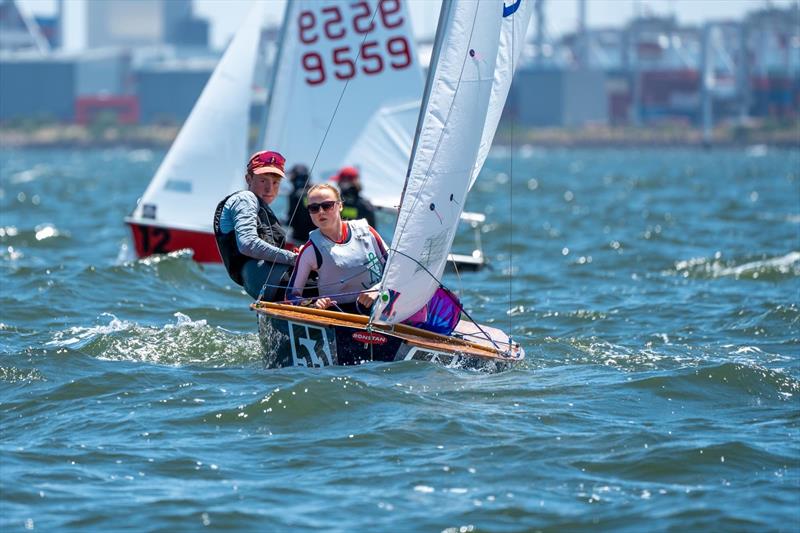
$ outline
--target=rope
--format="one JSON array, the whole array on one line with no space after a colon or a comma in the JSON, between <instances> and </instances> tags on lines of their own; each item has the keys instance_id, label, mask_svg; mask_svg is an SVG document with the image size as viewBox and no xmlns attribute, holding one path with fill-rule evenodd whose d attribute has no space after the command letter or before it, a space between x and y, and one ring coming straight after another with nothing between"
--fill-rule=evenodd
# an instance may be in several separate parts
<instances>
[{"instance_id":1,"label":"rope","mask_svg":"<svg viewBox=\"0 0 800 533\"><path fill-rule=\"evenodd\" d=\"M323 296L307 297L301 299L304 304L310 303L323 298L329 298L334 299L338 297L349 296L355 296L366 293L380 292L380 289L366 289L368 290L328 294ZM491 342L496 349L501 350L497 343L470 314L466 311L459 301L458 304L459 311L463 313L469 321L473 323L488 341ZM440 288L452 292L447 286L416 259L402 252L396 250L392 250L416 263L422 269L435 281ZM266 287L275 288L280 288L280 285L273 285L265 282L262 293ZM294 304L296 300L286 299L279 303ZM342 310L334 304L340 312ZM261 299L261 293L258 298ZM333 284L327 284L326 286Z\"/></svg>"},{"instance_id":2,"label":"rope","mask_svg":"<svg viewBox=\"0 0 800 533\"><path fill-rule=\"evenodd\" d=\"M463 312L470 321L475 325L488 341L492 343L497 350L501 350L495 341L482 327L477 321L475 321L459 302L458 306L461 312ZM439 287L449 291L447 287L421 263L416 259L404 253L394 249L393 251L409 259L415 263L421 268L435 281L436 281ZM372 315L370 318L370 322L372 322Z\"/></svg>"},{"instance_id":3,"label":"rope","mask_svg":"<svg viewBox=\"0 0 800 533\"><path fill-rule=\"evenodd\" d=\"M514 229L513 218L513 173L515 121L512 115L511 120L510 134L509 171L509 266L508 283L508 329L509 343L511 343L511 335L513 318L512 313L513 275L513 233ZM514 63L514 51L513 49L516 26L512 17L510 22L512 30L511 43L512 48L511 53L511 71L513 76L515 66Z\"/></svg>"}]
</instances>

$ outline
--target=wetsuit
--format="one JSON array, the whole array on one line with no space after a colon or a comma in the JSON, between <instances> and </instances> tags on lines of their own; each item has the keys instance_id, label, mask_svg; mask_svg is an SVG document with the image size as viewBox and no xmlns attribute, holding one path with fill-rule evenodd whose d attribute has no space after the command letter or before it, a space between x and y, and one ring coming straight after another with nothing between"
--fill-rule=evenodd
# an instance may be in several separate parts
<instances>
[{"instance_id":1,"label":"wetsuit","mask_svg":"<svg viewBox=\"0 0 800 533\"><path fill-rule=\"evenodd\" d=\"M296 260L297 254L282 248L285 241L285 232L270 207L249 191L239 191L228 196L219 203L216 209L214 219L214 231L218 247L227 271L232 280L244 287L246 292L253 298L257 298L266 280L269 285L265 291L263 299L272 301L283 298L282 291L278 291L276 287L284 277Z\"/></svg>"}]
</instances>

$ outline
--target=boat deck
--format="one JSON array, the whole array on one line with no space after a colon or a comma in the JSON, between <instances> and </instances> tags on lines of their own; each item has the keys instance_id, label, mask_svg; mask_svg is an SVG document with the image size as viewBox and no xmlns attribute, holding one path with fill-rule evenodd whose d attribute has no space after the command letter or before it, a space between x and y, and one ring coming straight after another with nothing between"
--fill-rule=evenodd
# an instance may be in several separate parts
<instances>
[{"instance_id":1,"label":"boat deck","mask_svg":"<svg viewBox=\"0 0 800 533\"><path fill-rule=\"evenodd\" d=\"M402 339L411 345L426 349L460 354L490 360L515 361L524 358L524 352L518 344L514 343L510 352L508 349L509 337L499 329L486 326L478 326L471 322L460 321L453 336L446 336L402 324L389 325L373 323L368 325L369 317L333 311L267 302L255 302L250 307L258 313L275 318L322 326L344 327L377 331Z\"/></svg>"}]
</instances>

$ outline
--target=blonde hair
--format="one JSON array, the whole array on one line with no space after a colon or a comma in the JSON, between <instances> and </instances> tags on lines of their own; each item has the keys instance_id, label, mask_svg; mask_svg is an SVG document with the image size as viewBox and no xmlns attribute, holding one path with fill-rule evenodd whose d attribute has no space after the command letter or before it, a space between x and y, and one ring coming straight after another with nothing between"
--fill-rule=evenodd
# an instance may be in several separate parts
<instances>
[{"instance_id":1,"label":"blonde hair","mask_svg":"<svg viewBox=\"0 0 800 533\"><path fill-rule=\"evenodd\" d=\"M341 201L341 197L340 192L336 186L326 183L321 183L319 184L315 184L311 186L307 192L306 197L308 198L313 191L320 189L325 189L329 190L333 192L337 201Z\"/></svg>"}]
</instances>

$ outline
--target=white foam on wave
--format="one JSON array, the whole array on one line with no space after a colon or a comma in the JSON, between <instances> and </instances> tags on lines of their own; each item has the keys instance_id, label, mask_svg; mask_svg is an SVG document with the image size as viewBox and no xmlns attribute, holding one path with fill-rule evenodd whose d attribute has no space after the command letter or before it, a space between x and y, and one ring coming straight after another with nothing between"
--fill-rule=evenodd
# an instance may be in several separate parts
<instances>
[{"instance_id":1,"label":"white foam on wave","mask_svg":"<svg viewBox=\"0 0 800 533\"><path fill-rule=\"evenodd\" d=\"M139 149L133 150L127 153L128 160L131 162L148 162L153 160L154 156L153 151L148 149Z\"/></svg>"},{"instance_id":2,"label":"white foam on wave","mask_svg":"<svg viewBox=\"0 0 800 533\"><path fill-rule=\"evenodd\" d=\"M171 329L184 327L193 328L198 328L207 326L207 321L204 319L193 321L189 316L179 312L175 312L173 316L177 317L177 323L173 325L167 324L164 329Z\"/></svg>"},{"instance_id":3,"label":"white foam on wave","mask_svg":"<svg viewBox=\"0 0 800 533\"><path fill-rule=\"evenodd\" d=\"M127 263L131 263L136 260L136 257L133 248L127 240L121 243L116 260L114 264L117 265L123 265Z\"/></svg>"},{"instance_id":4,"label":"white foam on wave","mask_svg":"<svg viewBox=\"0 0 800 533\"><path fill-rule=\"evenodd\" d=\"M35 228L35 237L37 241L41 241L47 239L60 236L62 234L55 225L48 223L44 224L38 225Z\"/></svg>"},{"instance_id":5,"label":"white foam on wave","mask_svg":"<svg viewBox=\"0 0 800 533\"><path fill-rule=\"evenodd\" d=\"M206 319L195 320L183 313L177 312L173 315L177 320L162 327L140 325L132 321L122 320L107 312L100 316L106 323L85 327L79 326L55 333L48 345L81 350L101 360L146 362L176 366L188 364L199 364L217 367L242 364L260 358L261 353L257 335L238 335L218 327L209 326Z\"/></svg>"},{"instance_id":6,"label":"white foam on wave","mask_svg":"<svg viewBox=\"0 0 800 533\"><path fill-rule=\"evenodd\" d=\"M182 258L192 258L194 253L193 250L187 248L171 252L164 254L152 255L138 260L139 263L149 266L152 266L171 259Z\"/></svg>"},{"instance_id":7,"label":"white foam on wave","mask_svg":"<svg viewBox=\"0 0 800 533\"><path fill-rule=\"evenodd\" d=\"M7 237L5 236L12 237L18 235L19 231L15 226L6 226L4 227L0 227L0 237Z\"/></svg>"},{"instance_id":8,"label":"white foam on wave","mask_svg":"<svg viewBox=\"0 0 800 533\"><path fill-rule=\"evenodd\" d=\"M13 262L21 259L24 255L12 246L8 246L5 250L0 250L0 258L7 259Z\"/></svg>"},{"instance_id":9,"label":"white foam on wave","mask_svg":"<svg viewBox=\"0 0 800 533\"><path fill-rule=\"evenodd\" d=\"M24 170L11 175L9 179L9 183L16 184L28 183L36 180L41 177L46 176L52 173L52 168L47 165L39 164L32 167L34 168Z\"/></svg>"},{"instance_id":10,"label":"white foam on wave","mask_svg":"<svg viewBox=\"0 0 800 533\"><path fill-rule=\"evenodd\" d=\"M105 325L99 325L88 327L73 327L63 332L56 332L54 340L45 344L53 346L68 347L73 347L81 343L85 344L97 337L120 332L130 331L140 327L136 323L118 319L115 315L108 313L104 313L99 317L110 317L110 322ZM204 319L193 321L189 316L179 312L173 314L177 319L175 324L166 324L163 329L166 330L184 328L201 328L207 326L207 321Z\"/></svg>"},{"instance_id":11,"label":"white foam on wave","mask_svg":"<svg viewBox=\"0 0 800 533\"><path fill-rule=\"evenodd\" d=\"M757 158L766 156L768 153L768 149L767 145L761 144L754 145L748 146L745 150L745 155L748 157Z\"/></svg>"},{"instance_id":12,"label":"white foam on wave","mask_svg":"<svg viewBox=\"0 0 800 533\"><path fill-rule=\"evenodd\" d=\"M800 251L792 251L782 256L747 262L740 265L726 265L721 260L721 253L717 252L712 259L701 257L675 262L675 270L687 278L692 271L702 271L713 277L725 277L730 276L738 278L744 276L751 276L756 279L763 271L774 271L781 274L791 274L800 268Z\"/></svg>"},{"instance_id":13,"label":"white foam on wave","mask_svg":"<svg viewBox=\"0 0 800 533\"><path fill-rule=\"evenodd\" d=\"M791 274L792 266L800 262L800 252L791 252L783 256L759 261L749 262L738 266L719 269L718 274L722 276L727 276L732 275L738 277L744 274L755 273L763 269L774 269L783 274Z\"/></svg>"},{"instance_id":14,"label":"white foam on wave","mask_svg":"<svg viewBox=\"0 0 800 533\"><path fill-rule=\"evenodd\" d=\"M100 317L111 317L109 324L93 326L88 328L77 326L61 332L56 332L54 339L45 344L49 346L70 347L74 347L80 343L85 343L100 335L107 335L113 333L127 330L133 327L133 323L119 320L116 316L108 313L103 313Z\"/></svg>"}]
</instances>

